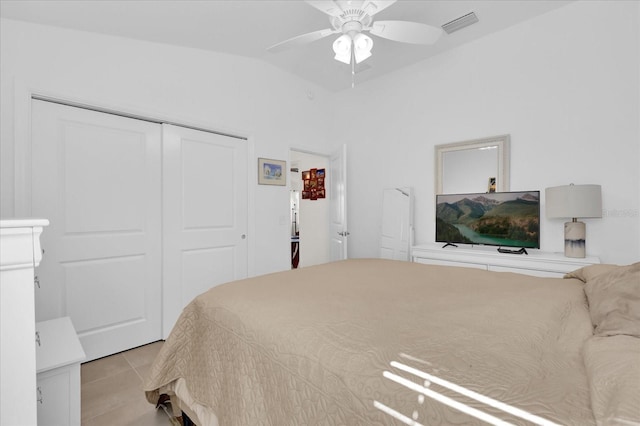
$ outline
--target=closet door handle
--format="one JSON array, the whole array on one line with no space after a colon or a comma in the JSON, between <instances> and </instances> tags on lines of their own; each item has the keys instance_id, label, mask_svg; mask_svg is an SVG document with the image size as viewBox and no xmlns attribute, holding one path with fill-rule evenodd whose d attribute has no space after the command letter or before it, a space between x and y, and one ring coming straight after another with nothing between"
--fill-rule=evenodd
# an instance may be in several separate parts
<instances>
[{"instance_id":1,"label":"closet door handle","mask_svg":"<svg viewBox=\"0 0 640 426\"><path fill-rule=\"evenodd\" d=\"M42 391L40 387L37 387L37 401L41 404L43 404L43 395Z\"/></svg>"},{"instance_id":2,"label":"closet door handle","mask_svg":"<svg viewBox=\"0 0 640 426\"><path fill-rule=\"evenodd\" d=\"M40 289L41 288L39 279L37 275L35 276L34 277L34 285L38 285L36 286Z\"/></svg>"},{"instance_id":3,"label":"closet door handle","mask_svg":"<svg viewBox=\"0 0 640 426\"><path fill-rule=\"evenodd\" d=\"M35 339L39 347L40 345L41 347L41 343L39 331L36 331L35 333L36 339Z\"/></svg>"}]
</instances>

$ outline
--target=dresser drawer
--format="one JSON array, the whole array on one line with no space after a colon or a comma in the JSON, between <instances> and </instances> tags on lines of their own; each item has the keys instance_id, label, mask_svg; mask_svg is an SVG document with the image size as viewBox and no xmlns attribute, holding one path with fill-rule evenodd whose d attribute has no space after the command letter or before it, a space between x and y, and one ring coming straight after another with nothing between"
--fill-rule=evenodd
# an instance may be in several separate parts
<instances>
[{"instance_id":1,"label":"dresser drawer","mask_svg":"<svg viewBox=\"0 0 640 426\"><path fill-rule=\"evenodd\" d=\"M499 266L489 265L488 270L492 271L501 272L510 272L529 275L534 276L541 277L562 278L565 273L542 270L539 270L524 268L505 267Z\"/></svg>"},{"instance_id":2,"label":"dresser drawer","mask_svg":"<svg viewBox=\"0 0 640 426\"><path fill-rule=\"evenodd\" d=\"M419 257L414 257L414 262L417 263L434 265L463 267L470 268L474 268L478 269L487 270L487 265L483 264L463 262L452 261L436 259L427 258Z\"/></svg>"},{"instance_id":3,"label":"dresser drawer","mask_svg":"<svg viewBox=\"0 0 640 426\"><path fill-rule=\"evenodd\" d=\"M412 247L412 256L413 262L427 264L464 267L481 269L499 272L510 272L540 277L561 278L567 273L592 264L601 263L597 257L591 257L582 259L568 258L560 253L547 253L536 250L530 249L527 254L499 253L496 247L473 246L447 247L435 244L425 244Z\"/></svg>"}]
</instances>

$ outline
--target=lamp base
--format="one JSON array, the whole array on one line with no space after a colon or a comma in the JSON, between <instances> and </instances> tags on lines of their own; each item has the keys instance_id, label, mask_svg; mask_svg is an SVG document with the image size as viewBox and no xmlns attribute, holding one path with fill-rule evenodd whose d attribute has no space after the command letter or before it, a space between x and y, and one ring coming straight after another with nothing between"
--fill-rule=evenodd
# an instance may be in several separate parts
<instances>
[{"instance_id":1,"label":"lamp base","mask_svg":"<svg viewBox=\"0 0 640 426\"><path fill-rule=\"evenodd\" d=\"M586 227L584 222L573 221L564 223L564 240L565 244L564 253L566 257L577 258L586 258Z\"/></svg>"}]
</instances>

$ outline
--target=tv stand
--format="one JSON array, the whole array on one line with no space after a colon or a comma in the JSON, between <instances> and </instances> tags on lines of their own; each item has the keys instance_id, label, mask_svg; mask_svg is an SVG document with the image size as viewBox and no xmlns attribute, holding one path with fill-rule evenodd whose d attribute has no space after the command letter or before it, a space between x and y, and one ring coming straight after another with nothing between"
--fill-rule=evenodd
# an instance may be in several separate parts
<instances>
[{"instance_id":1,"label":"tv stand","mask_svg":"<svg viewBox=\"0 0 640 426\"><path fill-rule=\"evenodd\" d=\"M515 254L524 254L528 255L528 253L525 248L521 248L517 250L507 249L500 247L496 250L500 253Z\"/></svg>"},{"instance_id":2,"label":"tv stand","mask_svg":"<svg viewBox=\"0 0 640 426\"><path fill-rule=\"evenodd\" d=\"M515 256L510 253L501 253L496 251L494 247L461 245L454 250L443 248L439 242L413 246L411 252L411 258L413 262L426 264L454 266L480 269L493 271L512 272L543 277L556 277L560 278L567 273L588 265L601 263L597 257L577 258L567 258L561 253L542 252L538 250L529 250L528 256Z\"/></svg>"},{"instance_id":3,"label":"tv stand","mask_svg":"<svg viewBox=\"0 0 640 426\"><path fill-rule=\"evenodd\" d=\"M449 246L455 247L457 248L458 246L456 244L452 243L448 243L450 242L446 243L443 247L442 245L442 248L445 248Z\"/></svg>"}]
</instances>

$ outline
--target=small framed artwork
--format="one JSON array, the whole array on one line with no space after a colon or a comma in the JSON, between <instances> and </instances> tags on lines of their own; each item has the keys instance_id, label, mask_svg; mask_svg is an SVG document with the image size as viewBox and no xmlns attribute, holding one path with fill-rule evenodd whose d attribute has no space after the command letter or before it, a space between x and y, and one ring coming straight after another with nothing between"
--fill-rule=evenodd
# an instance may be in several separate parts
<instances>
[{"instance_id":1,"label":"small framed artwork","mask_svg":"<svg viewBox=\"0 0 640 426\"><path fill-rule=\"evenodd\" d=\"M277 185L282 186L286 185L286 161L262 158L258 158L258 183L262 185Z\"/></svg>"},{"instance_id":2,"label":"small framed artwork","mask_svg":"<svg viewBox=\"0 0 640 426\"><path fill-rule=\"evenodd\" d=\"M302 179L305 180L309 180L310 178L310 172L308 169L307 171L303 171L302 174Z\"/></svg>"},{"instance_id":3,"label":"small framed artwork","mask_svg":"<svg viewBox=\"0 0 640 426\"><path fill-rule=\"evenodd\" d=\"M318 199L322 199L326 197L325 190L326 189L318 189L317 192L317 197Z\"/></svg>"},{"instance_id":4,"label":"small framed artwork","mask_svg":"<svg viewBox=\"0 0 640 426\"><path fill-rule=\"evenodd\" d=\"M317 169L316 174L316 176L318 179L326 177L325 176L325 169Z\"/></svg>"},{"instance_id":5,"label":"small framed artwork","mask_svg":"<svg viewBox=\"0 0 640 426\"><path fill-rule=\"evenodd\" d=\"M310 199L310 191L302 191L302 199Z\"/></svg>"}]
</instances>

